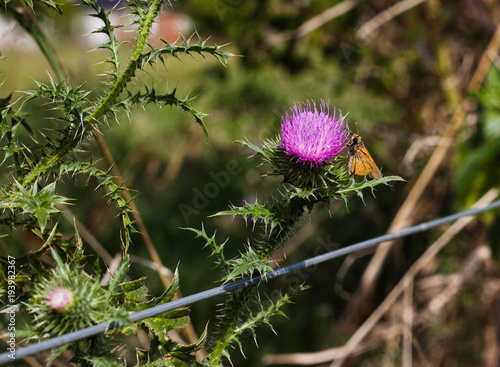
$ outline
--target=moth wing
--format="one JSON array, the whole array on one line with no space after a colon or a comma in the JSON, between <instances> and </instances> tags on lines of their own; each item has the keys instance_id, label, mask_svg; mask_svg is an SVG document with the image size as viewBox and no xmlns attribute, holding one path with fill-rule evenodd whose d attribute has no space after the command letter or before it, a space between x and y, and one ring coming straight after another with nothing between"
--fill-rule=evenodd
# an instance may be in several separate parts
<instances>
[{"instance_id":1,"label":"moth wing","mask_svg":"<svg viewBox=\"0 0 500 367\"><path fill-rule=\"evenodd\" d=\"M369 174L371 178L377 179L382 177L382 174L375 162L366 148L363 149L358 152L362 155L365 155L363 162L364 167L367 171L365 175Z\"/></svg>"},{"instance_id":2,"label":"moth wing","mask_svg":"<svg viewBox=\"0 0 500 367\"><path fill-rule=\"evenodd\" d=\"M369 175L373 178L377 179L383 177L379 169L371 156L364 146L356 150L352 156L349 162L349 175L355 174L364 176Z\"/></svg>"}]
</instances>

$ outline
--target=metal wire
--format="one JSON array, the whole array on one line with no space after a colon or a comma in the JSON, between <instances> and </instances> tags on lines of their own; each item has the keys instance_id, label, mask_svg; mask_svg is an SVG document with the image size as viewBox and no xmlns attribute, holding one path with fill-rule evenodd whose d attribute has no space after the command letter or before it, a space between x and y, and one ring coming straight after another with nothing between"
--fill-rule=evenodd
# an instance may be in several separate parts
<instances>
[{"instance_id":1,"label":"metal wire","mask_svg":"<svg viewBox=\"0 0 500 367\"><path fill-rule=\"evenodd\" d=\"M396 232L384 235L349 246L332 251L279 269L265 274L238 281L198 293L167 303L150 308L130 315L131 322L135 322L159 315L165 312L191 305L200 301L230 292L281 276L309 267L358 251L373 247L383 242L389 241L428 230L446 223L452 222L462 217L476 215L500 207L500 199L481 208L477 208L464 211L438 219L424 223ZM14 354L15 359L23 358L58 347L123 326L117 323L104 323L56 337L31 345L17 349ZM0 366L13 361L9 351L0 355Z\"/></svg>"}]
</instances>

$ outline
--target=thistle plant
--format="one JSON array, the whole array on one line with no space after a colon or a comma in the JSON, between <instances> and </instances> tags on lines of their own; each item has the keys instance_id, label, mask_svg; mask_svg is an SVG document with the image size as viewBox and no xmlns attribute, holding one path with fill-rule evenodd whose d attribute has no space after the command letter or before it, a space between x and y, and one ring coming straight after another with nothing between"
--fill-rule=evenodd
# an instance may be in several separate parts
<instances>
[{"instance_id":1,"label":"thistle plant","mask_svg":"<svg viewBox=\"0 0 500 367\"><path fill-rule=\"evenodd\" d=\"M116 335L136 335L140 330L149 337L149 350L136 348L136 365L147 366L218 366L230 357L230 347L240 346L243 334L255 335L255 327L259 324L271 325L272 316L283 315L282 307L307 287L289 288L275 297L262 296L256 286L228 294L214 335L206 346L206 331L194 342L182 344L170 338L168 333L183 328L189 321L187 309L180 309L132 324L128 315L172 300L180 286L177 272L161 296L150 296L145 279L129 279L131 243L136 228L131 200L122 182L84 153L115 121L133 114L133 108L154 104L158 106L175 106L189 114L208 137L204 121L206 114L197 110L191 97L179 97L176 90L157 90L149 85L131 86L138 71L182 55L213 56L225 66L232 55L216 45L209 45L197 33L155 49L147 42L154 20L163 4L161 0L128 0L127 5L138 28L133 48L128 57L123 58L124 49L114 33L122 25L112 25L108 13L95 1L81 0L103 24L96 32L107 36L108 41L99 47L109 52L105 62L109 67L104 89L98 91L86 90L85 84L73 84L57 61L54 50L32 18L33 14L19 12L10 1L0 0L1 9L36 39L53 70L47 82L37 81L35 88L14 99L12 94L0 100L0 141L3 147L3 169L8 172L0 190L0 224L11 234L21 233L32 235L43 244L39 249L16 258L15 297L7 299L5 270L10 263L7 257L0 257L3 311L12 307L26 318L26 328L17 331L17 336L37 341L101 323L119 324L121 328L85 341L64 346L53 352L50 361L68 351L72 352L71 362L80 365L120 365L118 353L123 346ZM315 204L347 199L354 194L363 198L363 191L401 178L390 176L374 180L349 178L343 153L349 140L350 133L346 116L326 101L297 102L282 118L281 135L258 146L247 140L239 142L254 151L269 168L268 174L282 177L282 183L268 201L248 203L219 212L218 216L240 216L254 225L258 233L245 244L245 250L239 257L227 259L224 250L229 242L219 243L203 229L190 229L205 241L223 274L221 281L226 283L272 270L269 261L274 252L295 234L304 214L312 209ZM71 236L61 230L60 208L74 202L61 194L60 185L73 185L79 176L96 179L100 192L117 208L120 231L121 260L115 270L108 270L88 255L78 230ZM52 126L49 132L36 130L34 118L25 112L29 104L44 105L54 113L47 119ZM20 129L29 134L34 144L25 144ZM205 345L207 353L203 360L196 359L196 354ZM42 0L42 4L59 11L59 7L50 0ZM32 11L34 3L25 2Z\"/></svg>"},{"instance_id":2,"label":"thistle plant","mask_svg":"<svg viewBox=\"0 0 500 367\"><path fill-rule=\"evenodd\" d=\"M0 190L0 223L4 230L3 234L15 237L19 233L33 236L43 244L37 251L15 257L15 277L7 278L7 268L12 262L10 254L0 257L0 293L3 312L14 309L19 318L25 318L26 328L16 328L16 336L37 341L100 323L119 323L123 328L98 337L63 347L53 353L51 360L70 350L73 354L72 362L82 365L117 365L117 353L121 347L114 337L118 333L131 335L143 330L149 335L151 351L136 351L138 365L196 365L195 352L201 348L205 339L203 334L197 342L182 345L170 339L167 333L185 326L189 321L186 308L163 314L158 317L130 324L129 314L172 300L180 283L176 274L162 295L153 298L149 293L144 279L129 280L131 237L136 231L130 199L122 182L111 174L111 168L102 170L86 152L90 143L95 142L115 120L132 115L134 107L152 104L177 107L191 115L205 133L204 114L193 107L194 98L178 96L176 90L156 90L148 85L141 85L135 77L137 72L158 63L165 63L169 57L177 58L181 55L206 57L211 55L225 65L232 55L216 45L210 45L196 33L187 38L182 36L174 43L163 41L163 47L153 48L148 42L152 25L164 2L160 0L129 1L125 4L134 17L132 23L138 25L135 40L130 56L123 58L127 51L117 39L114 31L122 25L111 24L109 11L105 11L96 1L82 0L82 4L91 10L91 15L102 21L102 26L94 32L107 35L108 41L99 47L109 52L105 62L109 67L104 88L96 91L86 90L84 84L73 84L57 58L56 53L35 19L33 2L28 1L22 12L13 2L0 0L0 9L34 38L53 69L47 82L37 81L34 89L25 91L19 98L12 92L0 100L0 140L3 152L2 168L6 174ZM61 230L60 207L75 202L61 194L60 185L74 185L78 175L96 179L104 197L117 207L120 229L121 260L116 269L110 273L97 261L90 272L84 244L77 229L72 238ZM35 118L26 112L31 105L42 106L50 115L46 120L50 129L38 130ZM60 12L59 6L50 0L43 0L38 3ZM15 291L7 297L7 284L15 283ZM24 138L26 132L32 140L28 145ZM0 62L8 60L8 53Z\"/></svg>"},{"instance_id":3,"label":"thistle plant","mask_svg":"<svg viewBox=\"0 0 500 367\"><path fill-rule=\"evenodd\" d=\"M43 277L35 285L32 296L26 306L27 310L33 315L34 320L33 329L25 331L25 335L33 339L43 339L43 338L75 331L113 319L117 322L128 323L125 301L128 295L122 290L118 290L119 284L113 281L106 287L101 286L99 276L93 277L82 270L79 260L83 257L82 246L75 253L76 257L65 264L55 250L51 251L52 258L56 261L57 266L50 271L48 275ZM83 355L86 351L82 345L74 346L74 354ZM114 274L115 279L121 279L124 267ZM54 359L70 346L60 348L53 356ZM102 355L104 350L97 352L93 350L93 355Z\"/></svg>"},{"instance_id":4,"label":"thistle plant","mask_svg":"<svg viewBox=\"0 0 500 367\"><path fill-rule=\"evenodd\" d=\"M271 255L292 236L300 225L300 219L318 203L329 203L333 200L346 200L353 194L363 198L363 189L373 190L376 185L403 180L397 176L389 176L374 180L364 178L362 182L356 182L354 177L348 178L346 160L341 156L347 147L350 133L347 120L340 110L333 108L333 113L330 112L329 104L322 100L318 103L313 100L297 103L282 117L281 136L265 141L262 147L258 147L247 140L239 142L252 149L270 168L269 175L282 176L282 182L272 199L263 203L246 203L242 206L232 206L230 210L219 212L216 216L241 216L247 221L251 221L253 227L261 228L261 233L246 245L246 251L236 258L226 259L223 251L227 241L222 244L216 244L215 236L209 237L205 230L190 229L204 239L216 257L218 266L225 272L224 283L246 276L252 276L256 272L262 274L272 270L269 264ZM290 302L297 293L305 289L305 285L288 289L273 300L269 300L267 307L262 306L261 297L256 289L243 289L228 295L222 312L217 336L212 343L211 352L208 358L210 365L219 365L223 358L230 359L229 348L235 344L242 348L240 340L241 334L249 332L255 336L255 327L261 323L269 324L270 316L282 314L280 310L283 305Z\"/></svg>"}]
</instances>

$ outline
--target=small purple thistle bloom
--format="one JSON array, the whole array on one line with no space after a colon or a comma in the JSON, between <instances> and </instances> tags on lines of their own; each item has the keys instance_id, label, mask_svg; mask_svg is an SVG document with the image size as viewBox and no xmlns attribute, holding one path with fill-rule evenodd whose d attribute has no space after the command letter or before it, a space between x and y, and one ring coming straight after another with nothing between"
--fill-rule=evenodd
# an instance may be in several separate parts
<instances>
[{"instance_id":1,"label":"small purple thistle bloom","mask_svg":"<svg viewBox=\"0 0 500 367\"><path fill-rule=\"evenodd\" d=\"M46 300L49 306L54 310L59 312L63 312L67 310L73 303L73 293L66 288L58 287L51 290L47 295Z\"/></svg>"},{"instance_id":2,"label":"small purple thistle bloom","mask_svg":"<svg viewBox=\"0 0 500 367\"><path fill-rule=\"evenodd\" d=\"M321 100L320 110L317 109L315 100L295 103L291 110L291 115L287 114L281 118L282 123L281 130L282 141L280 145L286 154L298 157L298 162L308 162L312 166L319 166L344 150L348 142L350 133L348 128L347 121L340 110L338 119L336 116L337 111L334 106L333 115L330 115L329 104Z\"/></svg>"}]
</instances>

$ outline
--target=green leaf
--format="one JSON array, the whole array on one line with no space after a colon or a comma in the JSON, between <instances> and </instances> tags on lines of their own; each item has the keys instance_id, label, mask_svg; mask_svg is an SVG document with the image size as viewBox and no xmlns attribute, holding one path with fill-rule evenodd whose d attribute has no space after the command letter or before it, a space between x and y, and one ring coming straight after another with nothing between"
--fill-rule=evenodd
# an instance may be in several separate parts
<instances>
[{"instance_id":1,"label":"green leaf","mask_svg":"<svg viewBox=\"0 0 500 367\"><path fill-rule=\"evenodd\" d=\"M166 343L169 339L167 335L169 331L184 327L189 323L189 317L184 315L189 312L185 309L183 313L182 310L175 310L176 313L172 312L167 313L141 321L141 323L151 330L159 339L162 343Z\"/></svg>"},{"instance_id":2,"label":"green leaf","mask_svg":"<svg viewBox=\"0 0 500 367\"><path fill-rule=\"evenodd\" d=\"M186 39L183 35L180 35L180 42L169 43L165 40L161 40L166 44L161 48L157 49L153 49L147 53L143 54L140 60L143 65L150 64L159 60L163 62L164 61L163 57L166 55L171 55L174 57L178 58L178 54L185 54L192 57L194 52L205 58L205 54L209 54L213 56L225 66L228 62L230 57L236 56L234 54L220 50L226 45L218 45L208 46L206 40L204 41L198 33L195 33ZM197 42L192 42L193 38L197 38Z\"/></svg>"},{"instance_id":3,"label":"green leaf","mask_svg":"<svg viewBox=\"0 0 500 367\"><path fill-rule=\"evenodd\" d=\"M138 279L122 284L123 291L125 292L125 299L127 302L135 304L147 296L148 292L148 289L145 284L146 278L142 277L142 278Z\"/></svg>"},{"instance_id":4,"label":"green leaf","mask_svg":"<svg viewBox=\"0 0 500 367\"><path fill-rule=\"evenodd\" d=\"M132 106L144 106L150 103L154 103L163 106L175 106L189 113L194 117L196 122L201 126L206 137L208 137L208 131L204 123L204 119L208 114L196 110L190 103L196 98L187 96L183 99L176 97L176 88L171 92L167 91L163 94L157 94L154 88L150 90L147 87L145 93L138 92L134 94L130 94L125 98L115 103L115 108L120 107L125 109L125 111L129 111Z\"/></svg>"},{"instance_id":5,"label":"green leaf","mask_svg":"<svg viewBox=\"0 0 500 367\"><path fill-rule=\"evenodd\" d=\"M32 11L33 9L33 1L31 0L24 0L24 1L31 9Z\"/></svg>"},{"instance_id":6,"label":"green leaf","mask_svg":"<svg viewBox=\"0 0 500 367\"><path fill-rule=\"evenodd\" d=\"M177 291L179 284L179 280L178 271L176 270L170 286L161 296L152 298L152 299L146 302L140 303L130 303L129 308L128 306L128 311L132 312L136 312L151 308L152 307L169 302L173 299Z\"/></svg>"},{"instance_id":7,"label":"green leaf","mask_svg":"<svg viewBox=\"0 0 500 367\"><path fill-rule=\"evenodd\" d=\"M247 224L249 219L253 222L253 228L260 220L264 225L266 234L270 233L277 227L281 228L283 224L281 220L282 218L274 211L279 207L272 202L271 203L259 204L257 201L253 204L246 202L243 207L231 206L230 210L219 212L211 216L232 216L233 218L238 215L242 217Z\"/></svg>"},{"instance_id":8,"label":"green leaf","mask_svg":"<svg viewBox=\"0 0 500 367\"><path fill-rule=\"evenodd\" d=\"M62 11L58 4L51 0L38 0L42 3L49 7L54 9L55 10L59 13L62 14Z\"/></svg>"},{"instance_id":9,"label":"green leaf","mask_svg":"<svg viewBox=\"0 0 500 367\"><path fill-rule=\"evenodd\" d=\"M55 10L59 13L62 14L62 11L58 4L51 0L37 0L38 2L43 4ZM24 0L24 1L34 12L34 5L33 0Z\"/></svg>"},{"instance_id":10,"label":"green leaf","mask_svg":"<svg viewBox=\"0 0 500 367\"><path fill-rule=\"evenodd\" d=\"M22 186L19 182L15 181L15 185L0 202L0 208L7 209L13 212L20 210L22 214L33 215L38 221L41 231L43 232L51 215L60 211L56 207L57 205L66 204L68 200L67 198L55 194L56 181L50 184L38 191L38 185L35 184L28 189Z\"/></svg>"},{"instance_id":11,"label":"green leaf","mask_svg":"<svg viewBox=\"0 0 500 367\"><path fill-rule=\"evenodd\" d=\"M389 182L397 181L401 181L406 182L403 178L399 176L384 176L378 179L368 180L366 176L365 176L363 181L359 182L356 182L354 176L352 176L348 184L342 188L336 190L335 194L340 195L346 202L347 198L346 194L351 192L355 192L359 197L363 198L362 190L368 188L373 192L375 187L380 184L389 185Z\"/></svg>"},{"instance_id":12,"label":"green leaf","mask_svg":"<svg viewBox=\"0 0 500 367\"><path fill-rule=\"evenodd\" d=\"M211 256L216 256L217 260L217 265L223 268L226 274L229 274L230 270L230 263L225 260L224 253L224 248L228 240L225 241L220 245L216 243L215 236L215 232L212 237L209 237L204 228L203 222L202 225L202 229L198 230L193 228L181 228L187 230L194 232L197 236L195 237L200 237L204 239L206 243L204 247L209 247L211 250Z\"/></svg>"},{"instance_id":13,"label":"green leaf","mask_svg":"<svg viewBox=\"0 0 500 367\"><path fill-rule=\"evenodd\" d=\"M246 252L239 257L231 261L232 270L228 276L227 275L226 281L232 281L244 275L252 275L256 271L262 274L273 270L269 265L267 259L262 259L260 255L252 249L249 244Z\"/></svg>"}]
</instances>

